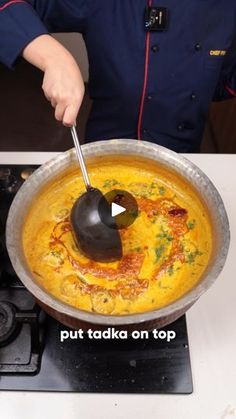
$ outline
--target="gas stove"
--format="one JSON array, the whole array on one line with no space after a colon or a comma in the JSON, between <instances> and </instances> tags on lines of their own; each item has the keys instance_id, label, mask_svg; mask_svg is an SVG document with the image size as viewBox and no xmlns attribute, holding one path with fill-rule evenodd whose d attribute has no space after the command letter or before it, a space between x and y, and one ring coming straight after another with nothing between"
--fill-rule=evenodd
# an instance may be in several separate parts
<instances>
[{"instance_id":1,"label":"gas stove","mask_svg":"<svg viewBox=\"0 0 236 419\"><path fill-rule=\"evenodd\" d=\"M126 340L92 340L87 337L82 340L67 340L61 343L60 338L60 332L69 329L44 313L36 303L33 297L23 285L14 271L7 253L5 241L5 227L8 211L14 196L25 180L38 166L4 165L0 167L0 390L53 391L116 393L134 393L191 394L193 389L186 320L184 316L163 329L176 331L176 338L170 342L150 337L148 340L134 340L130 338Z\"/></svg>"}]
</instances>

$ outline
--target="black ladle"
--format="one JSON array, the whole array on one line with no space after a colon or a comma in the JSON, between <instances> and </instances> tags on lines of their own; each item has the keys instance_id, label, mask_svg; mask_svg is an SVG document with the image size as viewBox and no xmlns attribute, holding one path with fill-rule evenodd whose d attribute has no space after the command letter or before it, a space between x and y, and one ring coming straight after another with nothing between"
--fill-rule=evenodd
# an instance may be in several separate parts
<instances>
[{"instance_id":1,"label":"black ladle","mask_svg":"<svg viewBox=\"0 0 236 419\"><path fill-rule=\"evenodd\" d=\"M119 232L116 228L115 219L111 215L111 211L109 203L108 203L100 190L92 187L89 178L75 126L71 127L71 132L75 147L76 152L86 189L86 192L77 199L74 204L71 211L70 219L74 238L78 246L87 257L95 261L104 262L111 262L121 259L122 255L122 245ZM103 220L106 219L106 224L101 221L101 214Z\"/></svg>"}]
</instances>

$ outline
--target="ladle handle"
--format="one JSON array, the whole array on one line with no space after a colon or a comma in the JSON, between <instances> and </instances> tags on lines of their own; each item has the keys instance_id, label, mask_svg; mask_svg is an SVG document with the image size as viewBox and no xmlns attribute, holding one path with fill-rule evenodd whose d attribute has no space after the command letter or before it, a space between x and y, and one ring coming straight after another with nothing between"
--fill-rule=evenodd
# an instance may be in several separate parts
<instances>
[{"instance_id":1,"label":"ladle handle","mask_svg":"<svg viewBox=\"0 0 236 419\"><path fill-rule=\"evenodd\" d=\"M77 156L80 166L81 170L85 185L87 190L91 189L91 186L85 163L80 144L77 132L76 127L74 124L71 128L71 132L75 147Z\"/></svg>"}]
</instances>

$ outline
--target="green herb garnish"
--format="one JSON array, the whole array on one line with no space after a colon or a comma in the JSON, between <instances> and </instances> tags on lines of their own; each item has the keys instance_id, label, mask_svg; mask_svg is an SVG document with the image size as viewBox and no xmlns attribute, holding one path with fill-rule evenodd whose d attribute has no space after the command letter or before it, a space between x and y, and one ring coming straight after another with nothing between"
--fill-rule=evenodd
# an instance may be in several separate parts
<instances>
[{"instance_id":1,"label":"green herb garnish","mask_svg":"<svg viewBox=\"0 0 236 419\"><path fill-rule=\"evenodd\" d=\"M168 267L167 271L170 277L171 276L172 276L174 272L174 268L172 264L171 266Z\"/></svg>"},{"instance_id":2,"label":"green herb garnish","mask_svg":"<svg viewBox=\"0 0 236 419\"><path fill-rule=\"evenodd\" d=\"M196 220L195 219L191 219L193 220L189 220L187 223L187 226L189 230L190 230L194 229L196 222Z\"/></svg>"},{"instance_id":3,"label":"green herb garnish","mask_svg":"<svg viewBox=\"0 0 236 419\"><path fill-rule=\"evenodd\" d=\"M159 247L155 249L156 258L156 262L158 262L161 258L162 257L165 250L165 247L166 246L163 245L159 246Z\"/></svg>"},{"instance_id":4,"label":"green herb garnish","mask_svg":"<svg viewBox=\"0 0 236 419\"><path fill-rule=\"evenodd\" d=\"M168 230L164 230L163 226L162 228L161 226L161 230L162 232L156 236L161 239L165 239L170 242L173 240L173 236L170 234L169 234Z\"/></svg>"},{"instance_id":5,"label":"green herb garnish","mask_svg":"<svg viewBox=\"0 0 236 419\"><path fill-rule=\"evenodd\" d=\"M120 184L116 179L106 179L104 182L103 187L105 188L112 187L117 185L121 185Z\"/></svg>"},{"instance_id":6,"label":"green herb garnish","mask_svg":"<svg viewBox=\"0 0 236 419\"><path fill-rule=\"evenodd\" d=\"M159 190L159 194L162 196L164 196L166 191L164 187L162 186L158 188Z\"/></svg>"},{"instance_id":7,"label":"green herb garnish","mask_svg":"<svg viewBox=\"0 0 236 419\"><path fill-rule=\"evenodd\" d=\"M189 252L187 255L186 259L186 263L187 263L191 264L195 262L196 257L199 256L203 255L202 251L201 253L197 248L197 250L193 252Z\"/></svg>"}]
</instances>

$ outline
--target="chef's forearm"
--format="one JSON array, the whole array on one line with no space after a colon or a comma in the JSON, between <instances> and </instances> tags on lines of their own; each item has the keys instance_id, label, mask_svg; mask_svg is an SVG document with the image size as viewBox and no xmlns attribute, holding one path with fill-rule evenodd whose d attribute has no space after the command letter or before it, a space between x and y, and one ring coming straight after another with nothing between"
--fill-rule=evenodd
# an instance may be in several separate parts
<instances>
[{"instance_id":1,"label":"chef's forearm","mask_svg":"<svg viewBox=\"0 0 236 419\"><path fill-rule=\"evenodd\" d=\"M36 38L27 45L22 52L22 56L29 62L41 70L45 72L46 68L51 65L56 65L57 62L62 62L66 60L68 62L74 62L74 59L67 49L65 48L57 41L51 36L47 34L45 34Z\"/></svg>"},{"instance_id":2,"label":"chef's forearm","mask_svg":"<svg viewBox=\"0 0 236 419\"><path fill-rule=\"evenodd\" d=\"M84 85L78 65L72 55L57 41L52 36L45 34L36 38L27 45L23 50L22 55L26 60L44 72L42 88L46 97L55 109L55 117L58 121L62 121L67 127L75 124L77 115L84 95Z\"/></svg>"}]
</instances>

